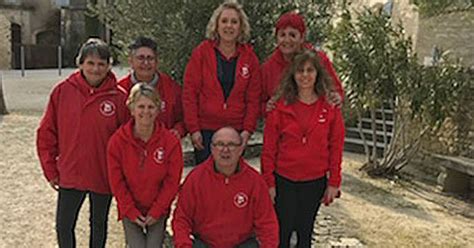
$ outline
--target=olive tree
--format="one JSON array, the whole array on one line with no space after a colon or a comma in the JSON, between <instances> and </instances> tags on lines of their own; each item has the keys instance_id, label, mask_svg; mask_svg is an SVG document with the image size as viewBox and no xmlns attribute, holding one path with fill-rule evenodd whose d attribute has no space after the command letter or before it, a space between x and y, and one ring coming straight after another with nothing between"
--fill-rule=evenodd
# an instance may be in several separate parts
<instances>
[{"instance_id":1,"label":"olive tree","mask_svg":"<svg viewBox=\"0 0 474 248\"><path fill-rule=\"evenodd\" d=\"M123 62L127 52L126 48L130 41L140 35L151 37L157 41L159 46L160 67L178 79L182 78L184 69L193 48L205 38L205 31L207 23L214 9L224 1L220 0L179 0L175 1L157 0L114 0L109 5L89 3L90 15L96 17L104 23L112 30L112 42L119 59ZM248 16L251 28L251 38L250 42L254 47L258 57L262 60L273 51L274 41L273 27L280 14L290 10L297 10L305 16L308 28L308 38L310 42L318 44L323 42L331 28L330 22L333 11L333 0L326 1L322 0L313 1L303 0L290 1L282 0L269 1L251 0L241 1Z\"/></svg>"},{"instance_id":2,"label":"olive tree","mask_svg":"<svg viewBox=\"0 0 474 248\"><path fill-rule=\"evenodd\" d=\"M348 8L344 7L339 21L330 39L330 47L335 53L334 63L345 86L347 94L346 106L355 117L360 136L362 139L367 162L362 168L374 175L386 175L393 174L407 164L420 148L420 141L428 134L435 135L445 120L456 115L460 108L460 98L468 84L465 71L459 64L450 62L447 58L439 59L431 67L425 67L417 63L410 39L406 38L401 25L395 26L391 23L390 17L382 12L373 11L366 9L360 13L351 13ZM388 143L387 122L385 116L385 111L377 111L386 107L392 108L393 117L393 128L391 132L391 139ZM370 142L363 131L362 120L365 116L370 118ZM382 153L377 150L377 138L381 132L384 139L384 145ZM382 124L376 122L377 116L381 116Z\"/></svg>"}]
</instances>

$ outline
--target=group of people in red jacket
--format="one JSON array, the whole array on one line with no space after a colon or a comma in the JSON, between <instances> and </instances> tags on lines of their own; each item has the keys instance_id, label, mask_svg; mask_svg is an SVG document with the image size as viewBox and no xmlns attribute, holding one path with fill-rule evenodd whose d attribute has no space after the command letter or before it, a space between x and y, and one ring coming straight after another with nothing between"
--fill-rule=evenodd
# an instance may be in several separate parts
<instances>
[{"instance_id":1,"label":"group of people in red jacket","mask_svg":"<svg viewBox=\"0 0 474 248\"><path fill-rule=\"evenodd\" d=\"M58 193L56 216L56 231L59 247L75 247L75 226L80 209L87 195L90 202L90 247L104 247L106 243L108 213L113 195L117 202L119 217L123 224L126 241L129 247L162 247L166 224L174 198L179 195L172 219L173 239L175 247L289 247L292 233L297 233L297 247L311 247L311 239L315 218L322 202L329 206L340 193L342 152L344 140L344 127L340 106L343 100L343 89L330 61L322 51L318 51L305 41L306 27L302 16L294 12L284 13L275 24L276 49L261 67L249 41L250 25L241 5L233 1L226 1L215 9L207 25L206 39L194 49L185 70L182 89L170 76L158 70L157 43L146 37L137 38L129 47L129 61L132 71L121 80L117 80L111 70L111 55L107 44L98 39L90 39L83 44L77 57L78 70L55 86L37 132L37 149L44 175L49 183ZM264 139L261 160L261 174L252 168L242 157L246 144L255 130L258 117L265 117ZM179 140L189 133L194 147L197 167L192 170L180 187L183 165L183 156Z\"/></svg>"}]
</instances>

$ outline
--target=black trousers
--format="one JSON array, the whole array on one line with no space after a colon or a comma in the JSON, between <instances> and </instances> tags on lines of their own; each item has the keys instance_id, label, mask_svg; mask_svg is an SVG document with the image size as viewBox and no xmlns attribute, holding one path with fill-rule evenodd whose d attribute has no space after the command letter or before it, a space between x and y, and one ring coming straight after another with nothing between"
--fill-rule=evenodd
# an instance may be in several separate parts
<instances>
[{"instance_id":1,"label":"black trousers","mask_svg":"<svg viewBox=\"0 0 474 248\"><path fill-rule=\"evenodd\" d=\"M276 193L275 206L280 228L279 232L280 240L279 248L286 248L290 247L290 240L292 232L296 231L298 241L297 246L299 248L311 248L311 239L315 218L319 209L321 200L326 189L327 179L324 177L314 180L302 182L295 182L278 175L275 175L276 181Z\"/></svg>"},{"instance_id":2,"label":"black trousers","mask_svg":"<svg viewBox=\"0 0 474 248\"><path fill-rule=\"evenodd\" d=\"M201 130L201 134L203 139L203 142L204 150L198 151L200 150L195 149L194 151L195 157L195 161L196 161L195 165L198 165L203 162L209 157L211 153L210 146L212 141L212 137L215 132L214 130Z\"/></svg>"},{"instance_id":3,"label":"black trousers","mask_svg":"<svg viewBox=\"0 0 474 248\"><path fill-rule=\"evenodd\" d=\"M100 248L105 247L107 232L107 223L109 210L111 202L112 196L107 194L100 194L92 192L60 188L59 191L58 201L56 217L56 229L59 247L62 248L72 248L76 247L75 232L75 228L79 212L86 196L89 195L90 211L90 237L89 246L92 248Z\"/></svg>"}]
</instances>

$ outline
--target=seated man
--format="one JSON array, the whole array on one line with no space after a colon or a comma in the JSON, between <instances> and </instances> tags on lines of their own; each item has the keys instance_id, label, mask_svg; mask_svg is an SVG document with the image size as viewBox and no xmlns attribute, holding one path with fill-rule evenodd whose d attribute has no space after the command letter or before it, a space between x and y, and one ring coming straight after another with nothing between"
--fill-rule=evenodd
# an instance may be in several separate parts
<instances>
[{"instance_id":1,"label":"seated man","mask_svg":"<svg viewBox=\"0 0 474 248\"><path fill-rule=\"evenodd\" d=\"M265 183L257 171L251 167L241 157L244 147L239 133L231 127L225 127L218 130L212 138L211 151L212 156L191 172L186 179L180 193L172 224L174 235L174 243L176 248L189 247L274 247L278 247L278 224L272 203Z\"/></svg>"}]
</instances>

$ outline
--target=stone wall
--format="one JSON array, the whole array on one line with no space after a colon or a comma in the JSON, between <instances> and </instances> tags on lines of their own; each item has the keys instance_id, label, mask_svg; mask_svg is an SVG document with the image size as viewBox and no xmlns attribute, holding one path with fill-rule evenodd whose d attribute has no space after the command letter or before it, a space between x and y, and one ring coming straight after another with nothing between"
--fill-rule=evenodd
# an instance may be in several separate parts
<instances>
[{"instance_id":1,"label":"stone wall","mask_svg":"<svg viewBox=\"0 0 474 248\"><path fill-rule=\"evenodd\" d=\"M399 0L394 2L392 12L392 18L394 22L394 25L402 24L404 28L406 37L411 37L414 48L417 43L417 36L419 28L419 16L416 5L411 4L412 0Z\"/></svg>"},{"instance_id":2,"label":"stone wall","mask_svg":"<svg viewBox=\"0 0 474 248\"><path fill-rule=\"evenodd\" d=\"M10 69L11 63L11 43L10 41L11 37L10 25L11 25L9 21L4 15L0 13L0 70Z\"/></svg>"},{"instance_id":3,"label":"stone wall","mask_svg":"<svg viewBox=\"0 0 474 248\"><path fill-rule=\"evenodd\" d=\"M444 50L449 50L452 55L459 58L462 58L463 65L470 67L474 67L474 11L465 11L461 12L455 12L434 17L426 18L420 18L419 25L418 36L415 50L418 54L421 63L425 62L425 58L431 57L433 47L436 46Z\"/></svg>"}]
</instances>

